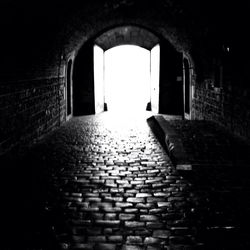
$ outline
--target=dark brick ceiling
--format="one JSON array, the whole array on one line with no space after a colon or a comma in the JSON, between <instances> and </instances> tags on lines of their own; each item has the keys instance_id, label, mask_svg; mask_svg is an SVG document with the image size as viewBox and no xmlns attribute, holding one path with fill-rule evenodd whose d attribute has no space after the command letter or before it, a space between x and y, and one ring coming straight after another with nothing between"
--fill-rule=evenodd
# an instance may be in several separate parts
<instances>
[{"instance_id":1,"label":"dark brick ceiling","mask_svg":"<svg viewBox=\"0 0 250 250\"><path fill-rule=\"evenodd\" d=\"M231 46L233 52L236 47L239 52L246 51L249 40L248 36L249 6L249 1L241 1L235 2L222 0L218 1L212 0L152 0L148 1L142 0L104 0L60 1L30 1L2 0L0 4L0 16L1 46L3 50L2 57L9 66L14 65L18 68L24 67L25 63L18 58L28 58L27 63L34 65L39 61L43 61L45 56L51 60L62 53L66 54L74 49L78 50L87 40L95 38L104 32L119 26L130 25L137 25L155 32L155 34L168 40L178 49L202 57L221 52L223 46Z\"/></svg>"}]
</instances>

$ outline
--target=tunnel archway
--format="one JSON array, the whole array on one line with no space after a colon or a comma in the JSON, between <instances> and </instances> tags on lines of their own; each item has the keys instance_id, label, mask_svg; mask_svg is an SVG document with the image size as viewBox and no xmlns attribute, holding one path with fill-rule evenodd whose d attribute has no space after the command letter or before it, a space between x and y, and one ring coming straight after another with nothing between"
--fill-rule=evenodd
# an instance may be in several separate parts
<instances>
[{"instance_id":1,"label":"tunnel archway","mask_svg":"<svg viewBox=\"0 0 250 250\"><path fill-rule=\"evenodd\" d=\"M160 71L158 79L159 83L159 87L150 89L153 91L157 91L157 98L153 100L158 105L151 105L155 113L162 113L179 115L183 115L183 96L182 73L182 53L177 51L175 47L168 41L145 28L138 26L129 25L127 26L120 26L107 30L86 42L79 51L76 57L74 65L75 65L73 75L74 79L73 94L73 115L82 115L98 113L104 111L105 102L97 105L95 96L94 57L94 45L99 46L104 52L113 47L126 44L139 46L146 49L151 50L158 44L161 49L159 51L160 62L159 71Z\"/></svg>"}]
</instances>

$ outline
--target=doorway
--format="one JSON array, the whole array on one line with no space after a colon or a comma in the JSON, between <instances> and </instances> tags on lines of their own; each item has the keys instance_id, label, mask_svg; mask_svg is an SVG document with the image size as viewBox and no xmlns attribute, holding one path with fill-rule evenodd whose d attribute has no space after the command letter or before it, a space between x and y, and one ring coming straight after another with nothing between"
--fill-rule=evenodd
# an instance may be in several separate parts
<instances>
[{"instance_id":1,"label":"doorway","mask_svg":"<svg viewBox=\"0 0 250 250\"><path fill-rule=\"evenodd\" d=\"M150 104L153 112L158 113L159 107L159 67L160 57L159 50L160 46L156 45L151 51L135 45L122 45L114 47L104 52L99 46L95 45L94 48L94 81L95 89L95 114L104 111L104 107L111 112L118 112L127 113L131 112L136 113L146 111L146 109Z\"/></svg>"},{"instance_id":2,"label":"doorway","mask_svg":"<svg viewBox=\"0 0 250 250\"><path fill-rule=\"evenodd\" d=\"M67 117L71 116L72 114L72 60L71 58L68 62L67 66L66 81L66 111Z\"/></svg>"},{"instance_id":3,"label":"doorway","mask_svg":"<svg viewBox=\"0 0 250 250\"><path fill-rule=\"evenodd\" d=\"M190 66L188 61L185 57L183 61L184 67L184 73L183 71L184 79L184 114L185 118L190 119L190 113L191 99L191 95L190 72Z\"/></svg>"}]
</instances>

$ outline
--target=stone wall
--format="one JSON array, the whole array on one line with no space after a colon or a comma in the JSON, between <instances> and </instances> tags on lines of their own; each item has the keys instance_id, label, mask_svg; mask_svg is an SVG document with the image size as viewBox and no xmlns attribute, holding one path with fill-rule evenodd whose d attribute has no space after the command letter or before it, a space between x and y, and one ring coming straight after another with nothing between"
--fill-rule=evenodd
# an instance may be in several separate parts
<instances>
[{"instance_id":1,"label":"stone wall","mask_svg":"<svg viewBox=\"0 0 250 250\"><path fill-rule=\"evenodd\" d=\"M47 78L5 83L0 85L0 112L1 116L0 123L0 150L1 154L11 149L16 149L22 146L26 146L30 145L61 124L65 119L64 83L64 77L58 78L52 77L54 78Z\"/></svg>"},{"instance_id":2,"label":"stone wall","mask_svg":"<svg viewBox=\"0 0 250 250\"><path fill-rule=\"evenodd\" d=\"M222 125L233 133L240 136L245 138L250 139L250 89L242 88L238 86L232 87L231 86L227 87L217 88L210 85L207 80L201 84L197 84L195 89L195 93L193 103L193 107L194 119L199 119L212 120Z\"/></svg>"}]
</instances>

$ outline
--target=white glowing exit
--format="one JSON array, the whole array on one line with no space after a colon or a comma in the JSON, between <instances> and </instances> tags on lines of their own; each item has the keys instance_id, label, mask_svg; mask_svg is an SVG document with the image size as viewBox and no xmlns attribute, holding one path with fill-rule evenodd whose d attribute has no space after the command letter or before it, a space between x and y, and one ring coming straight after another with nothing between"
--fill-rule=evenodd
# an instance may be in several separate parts
<instances>
[{"instance_id":1,"label":"white glowing exit","mask_svg":"<svg viewBox=\"0 0 250 250\"><path fill-rule=\"evenodd\" d=\"M104 110L104 101L107 105L108 111L126 113L124 112L132 113L145 111L148 103L151 103L152 111L158 113L159 97L159 45L158 45L150 51L138 46L130 45L124 45L115 47L103 52L101 48L97 46L94 47L94 56L95 102L96 114Z\"/></svg>"},{"instance_id":2,"label":"white glowing exit","mask_svg":"<svg viewBox=\"0 0 250 250\"><path fill-rule=\"evenodd\" d=\"M115 47L105 52L105 99L108 106L108 111L120 111L124 112L141 111L146 110L146 106L150 99L150 52L147 50L137 46L129 45L125 45L121 46Z\"/></svg>"}]
</instances>

